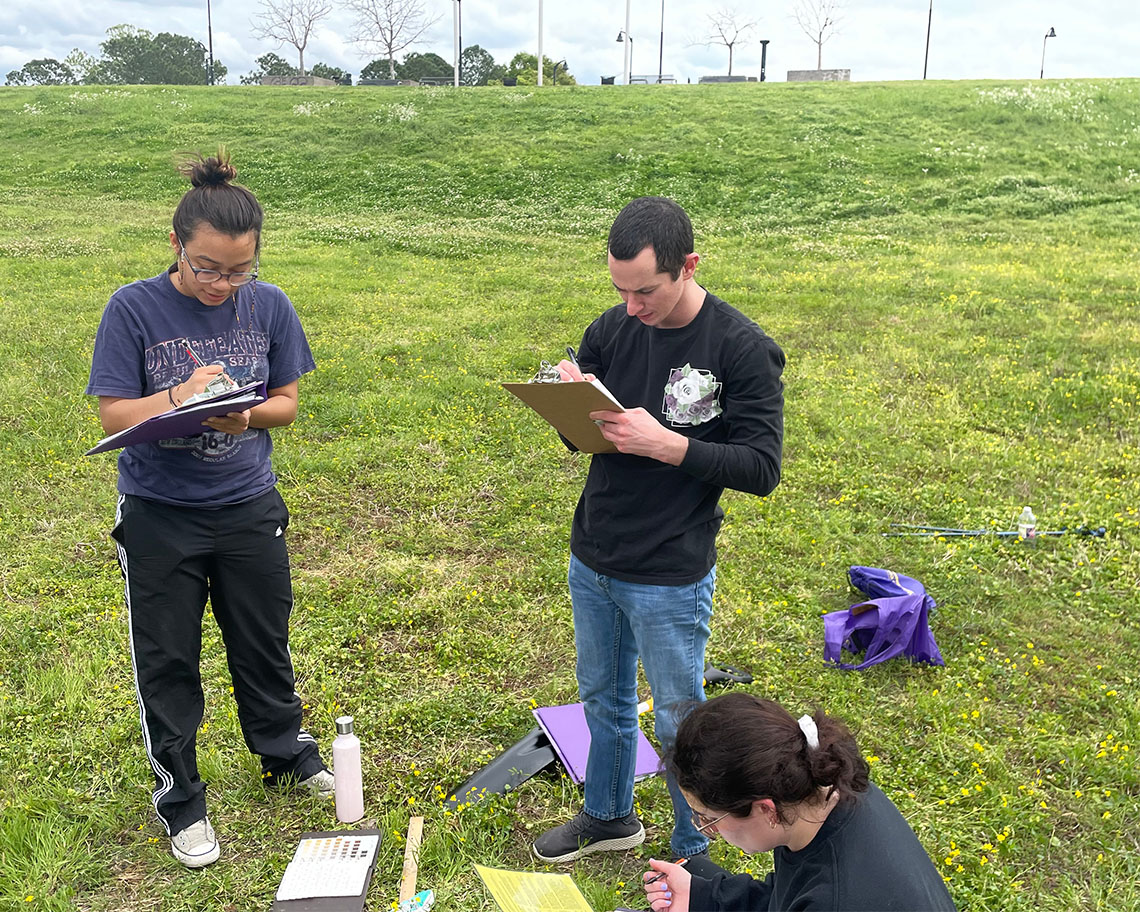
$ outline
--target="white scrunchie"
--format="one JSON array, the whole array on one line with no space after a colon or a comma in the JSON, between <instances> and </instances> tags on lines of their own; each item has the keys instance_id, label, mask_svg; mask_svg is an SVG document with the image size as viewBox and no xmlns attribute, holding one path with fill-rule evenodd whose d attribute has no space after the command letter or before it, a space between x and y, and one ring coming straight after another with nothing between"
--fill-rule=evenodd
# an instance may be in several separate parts
<instances>
[{"instance_id":1,"label":"white scrunchie","mask_svg":"<svg viewBox=\"0 0 1140 912\"><path fill-rule=\"evenodd\" d=\"M805 714L798 719L798 724L805 737L809 749L819 749L818 727L810 715Z\"/></svg>"}]
</instances>

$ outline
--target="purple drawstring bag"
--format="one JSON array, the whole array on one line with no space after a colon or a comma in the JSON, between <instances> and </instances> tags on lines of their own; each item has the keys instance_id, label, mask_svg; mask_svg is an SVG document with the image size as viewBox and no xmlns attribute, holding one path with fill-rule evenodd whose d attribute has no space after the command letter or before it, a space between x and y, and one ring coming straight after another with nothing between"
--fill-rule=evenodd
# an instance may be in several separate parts
<instances>
[{"instance_id":1,"label":"purple drawstring bag","mask_svg":"<svg viewBox=\"0 0 1140 912\"><path fill-rule=\"evenodd\" d=\"M852 566L849 570L850 584L871 598L844 610L824 614L825 639L824 660L843 669L860 670L902 654L913 661L937 665L945 664L928 624L928 611L935 607L935 602L921 583L909 577L879 568ZM843 649L855 654L865 652L863 661L857 665L840 661Z\"/></svg>"}]
</instances>

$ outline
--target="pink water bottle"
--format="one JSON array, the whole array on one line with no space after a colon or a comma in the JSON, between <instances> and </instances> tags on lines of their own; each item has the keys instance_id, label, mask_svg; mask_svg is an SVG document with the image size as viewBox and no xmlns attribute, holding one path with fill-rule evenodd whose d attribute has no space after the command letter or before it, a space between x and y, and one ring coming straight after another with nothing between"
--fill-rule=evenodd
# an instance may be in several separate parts
<instances>
[{"instance_id":1,"label":"pink water bottle","mask_svg":"<svg viewBox=\"0 0 1140 912\"><path fill-rule=\"evenodd\" d=\"M332 750L335 786L335 809L338 820L345 823L353 823L364 816L360 743L353 731L353 719L350 715L336 718L337 735L334 741Z\"/></svg>"}]
</instances>

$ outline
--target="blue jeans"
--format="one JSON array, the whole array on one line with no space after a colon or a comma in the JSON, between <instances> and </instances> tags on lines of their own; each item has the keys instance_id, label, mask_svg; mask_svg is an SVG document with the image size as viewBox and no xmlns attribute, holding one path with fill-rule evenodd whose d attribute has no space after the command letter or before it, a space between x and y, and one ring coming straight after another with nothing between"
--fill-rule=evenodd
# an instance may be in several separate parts
<instances>
[{"instance_id":1,"label":"blue jeans","mask_svg":"<svg viewBox=\"0 0 1140 912\"><path fill-rule=\"evenodd\" d=\"M598 574L571 555L568 578L572 601L577 660L576 673L591 738L586 772L584 811L604 821L623 817L632 812L638 725L637 667L639 654L654 698L655 734L666 751L676 738L678 704L704 700L703 675L716 567L698 582L677 587L631 583ZM709 841L692 826L690 809L670 776L668 786L676 814L670 848L675 856L688 856L704 851Z\"/></svg>"}]
</instances>

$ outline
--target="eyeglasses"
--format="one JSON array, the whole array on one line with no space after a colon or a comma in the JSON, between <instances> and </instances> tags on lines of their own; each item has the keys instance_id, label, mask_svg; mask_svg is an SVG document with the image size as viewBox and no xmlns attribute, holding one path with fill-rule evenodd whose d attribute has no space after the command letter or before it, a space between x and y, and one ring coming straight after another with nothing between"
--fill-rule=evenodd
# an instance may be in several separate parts
<instances>
[{"instance_id":1,"label":"eyeglasses","mask_svg":"<svg viewBox=\"0 0 1140 912\"><path fill-rule=\"evenodd\" d=\"M691 810L691 821L698 832L702 832L715 825L730 815L728 812L715 818L711 818L695 810Z\"/></svg>"},{"instance_id":2,"label":"eyeglasses","mask_svg":"<svg viewBox=\"0 0 1140 912\"><path fill-rule=\"evenodd\" d=\"M195 267L189 260L183 242L179 239L181 251L181 257L199 282L206 284L212 284L224 277L232 287L240 287L248 284L257 278L258 273L257 268L258 264L255 260L255 269L251 272L243 272L223 273L216 270Z\"/></svg>"}]
</instances>

